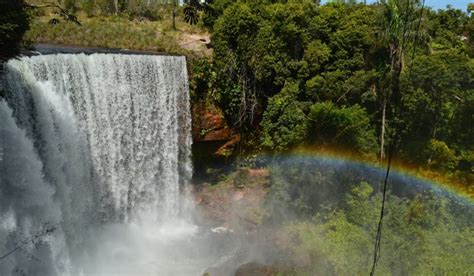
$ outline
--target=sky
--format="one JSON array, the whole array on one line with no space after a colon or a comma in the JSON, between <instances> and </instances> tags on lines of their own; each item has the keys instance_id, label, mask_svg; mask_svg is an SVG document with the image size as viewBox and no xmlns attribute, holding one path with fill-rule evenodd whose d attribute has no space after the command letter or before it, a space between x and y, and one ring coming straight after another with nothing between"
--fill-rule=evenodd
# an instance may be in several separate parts
<instances>
[{"instance_id":1,"label":"sky","mask_svg":"<svg viewBox=\"0 0 474 276\"><path fill-rule=\"evenodd\" d=\"M445 8L449 4L456 8L466 11L467 7L467 6L470 2L474 2L474 0L425 0L425 5L431 7L435 9ZM376 0L367 0L367 3L371 3L376 2ZM320 2L324 3L328 1L327 0L323 0ZM364 0L360 0L358 1L362 1Z\"/></svg>"}]
</instances>

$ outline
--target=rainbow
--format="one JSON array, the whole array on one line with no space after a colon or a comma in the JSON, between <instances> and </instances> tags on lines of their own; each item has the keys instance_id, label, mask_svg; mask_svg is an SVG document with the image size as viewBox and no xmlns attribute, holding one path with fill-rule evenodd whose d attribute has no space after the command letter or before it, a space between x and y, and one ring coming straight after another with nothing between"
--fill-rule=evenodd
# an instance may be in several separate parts
<instances>
[{"instance_id":1,"label":"rainbow","mask_svg":"<svg viewBox=\"0 0 474 276\"><path fill-rule=\"evenodd\" d=\"M474 191L470 190L458 182L449 179L440 174L425 170L413 168L405 165L399 161L395 161L392 165L389 180L389 185L396 180L416 186L420 189L433 191L437 194L442 194L462 201L470 205L474 205ZM323 148L298 148L293 151L283 154L284 158L296 157L301 158L310 158L326 162L332 164L343 164L352 165L365 168L370 170L374 173L378 173L380 176L379 180L381 184L386 171L386 164L382 164L370 156L363 156L353 152Z\"/></svg>"}]
</instances>

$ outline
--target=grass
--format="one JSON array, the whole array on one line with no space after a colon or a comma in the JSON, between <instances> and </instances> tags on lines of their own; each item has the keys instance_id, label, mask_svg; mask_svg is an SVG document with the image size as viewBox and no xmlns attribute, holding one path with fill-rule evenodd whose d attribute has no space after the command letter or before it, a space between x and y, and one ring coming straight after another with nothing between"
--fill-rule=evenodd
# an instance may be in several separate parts
<instances>
[{"instance_id":1,"label":"grass","mask_svg":"<svg viewBox=\"0 0 474 276\"><path fill-rule=\"evenodd\" d=\"M41 43L64 44L79 46L111 48L162 52L188 55L193 54L188 50L183 48L180 44L180 35L184 34L201 34L205 32L201 27L189 25L178 18L177 23L177 31L172 30L172 21L168 18L158 21L145 21L131 20L125 16L100 16L88 17L84 15L79 15L78 18L82 26L69 22L62 21L56 25L52 25L47 22L55 16L51 14L36 17L32 20L31 29L26 33L26 38L33 43Z\"/></svg>"}]
</instances>

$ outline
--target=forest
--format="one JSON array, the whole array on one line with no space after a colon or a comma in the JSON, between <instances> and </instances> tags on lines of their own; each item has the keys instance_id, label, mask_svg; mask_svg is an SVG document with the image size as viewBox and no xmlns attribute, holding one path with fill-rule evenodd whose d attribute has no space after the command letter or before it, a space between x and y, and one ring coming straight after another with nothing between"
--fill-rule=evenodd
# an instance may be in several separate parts
<instances>
[{"instance_id":1,"label":"forest","mask_svg":"<svg viewBox=\"0 0 474 276\"><path fill-rule=\"evenodd\" d=\"M275 236L292 237L281 242L288 263L273 268L276 275L365 275L371 272L381 202L386 200L382 244L375 275L471 275L474 271L474 219L472 209L474 190L474 25L473 3L461 10L450 6L435 11L420 0L383 0L371 5L351 0L330 1L325 4L309 0L224 0L202 1L78 0L63 0L59 2L7 0L0 2L0 58L5 61L38 42L45 42L165 52L187 56L191 102L220 110L226 123L240 139L227 150L224 164L232 169L208 168L204 184L216 188L234 178L238 179L243 168L266 168L269 172L267 194L260 209L259 224L263 227L276 227ZM337 170L325 161L300 156L297 152L321 150L343 152L378 167L384 173L387 163L410 169L415 175L443 183L455 191L454 195L439 194L428 189L414 193L399 189L392 182L386 193L379 188L380 178L368 175L365 167L341 167ZM208 51L195 51L184 48L179 44L180 33L209 34ZM154 36L158 29L161 37Z\"/></svg>"},{"instance_id":2,"label":"forest","mask_svg":"<svg viewBox=\"0 0 474 276\"><path fill-rule=\"evenodd\" d=\"M407 163L465 179L466 188L472 191L472 142L474 138L471 125L473 112L473 18L461 10L451 9L435 11L425 8L415 1L406 8L397 1L390 1L385 5L372 5L337 3L318 6L309 1L289 1L285 3L223 3L217 0L215 6L226 6L221 16L204 21L212 25L214 53L212 61L203 61L203 74L196 79L195 97L209 97L218 103L231 123L241 129L249 146L262 150L284 152L299 146L336 146L355 151L367 156L385 156L390 137L398 139L397 157ZM399 100L389 91L395 78L399 79ZM399 61L398 72L391 66L395 55ZM207 87L199 83L208 83ZM381 139L385 135L385 144Z\"/></svg>"}]
</instances>

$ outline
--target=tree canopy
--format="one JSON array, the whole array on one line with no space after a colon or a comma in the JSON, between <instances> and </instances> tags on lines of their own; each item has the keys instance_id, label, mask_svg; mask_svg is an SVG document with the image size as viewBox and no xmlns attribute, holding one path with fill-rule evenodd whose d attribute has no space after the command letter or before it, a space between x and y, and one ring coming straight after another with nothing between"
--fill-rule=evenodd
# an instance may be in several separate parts
<instances>
[{"instance_id":1,"label":"tree canopy","mask_svg":"<svg viewBox=\"0 0 474 276\"><path fill-rule=\"evenodd\" d=\"M20 51L24 33L29 29L29 17L27 11L27 7L23 0L2 0L0 3L0 60L5 60L17 55Z\"/></svg>"},{"instance_id":2,"label":"tree canopy","mask_svg":"<svg viewBox=\"0 0 474 276\"><path fill-rule=\"evenodd\" d=\"M348 147L366 154L375 154L388 146L380 141L384 126L389 134L396 130L401 138L400 157L410 164L439 168L437 158L452 160L443 168L450 172L471 170L474 137L471 130L462 128L472 116L473 79L472 34L473 17L463 11L451 8L435 11L416 1L403 2L391 1L368 5L354 2L336 1L323 5L310 1L230 1L216 0L211 6L219 7L219 11L208 24L212 23L213 62L216 77L215 89L220 94L216 98L231 124L246 133L253 132L252 137L259 136L260 148L280 151L284 151L303 145L328 145ZM387 102L399 101L400 112L386 109L392 120L385 125L385 104ZM443 143L444 150L430 153L438 143ZM441 152L449 156L440 157ZM394 56L398 57L394 65Z\"/></svg>"}]
</instances>

